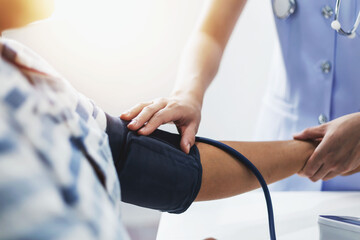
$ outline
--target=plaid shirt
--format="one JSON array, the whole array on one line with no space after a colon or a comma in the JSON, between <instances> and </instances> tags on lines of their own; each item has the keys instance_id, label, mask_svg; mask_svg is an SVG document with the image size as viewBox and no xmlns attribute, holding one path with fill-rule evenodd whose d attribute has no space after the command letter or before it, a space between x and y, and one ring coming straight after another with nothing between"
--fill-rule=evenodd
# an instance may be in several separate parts
<instances>
[{"instance_id":1,"label":"plaid shirt","mask_svg":"<svg viewBox=\"0 0 360 240\"><path fill-rule=\"evenodd\" d=\"M112 158L107 136L105 132L106 124L105 113L73 88L43 60L24 46L12 41L0 39L0 207L0 239L129 239L120 218L120 186Z\"/></svg>"}]
</instances>

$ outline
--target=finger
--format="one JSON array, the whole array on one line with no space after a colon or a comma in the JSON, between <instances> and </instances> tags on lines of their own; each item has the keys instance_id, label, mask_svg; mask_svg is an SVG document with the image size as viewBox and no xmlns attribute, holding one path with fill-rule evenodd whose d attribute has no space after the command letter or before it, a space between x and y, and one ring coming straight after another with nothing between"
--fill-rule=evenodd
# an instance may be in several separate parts
<instances>
[{"instance_id":1,"label":"finger","mask_svg":"<svg viewBox=\"0 0 360 240\"><path fill-rule=\"evenodd\" d=\"M322 180L327 181L339 175L337 174L339 173L333 172L335 171L330 171L326 176L322 178Z\"/></svg>"},{"instance_id":2,"label":"finger","mask_svg":"<svg viewBox=\"0 0 360 240\"><path fill-rule=\"evenodd\" d=\"M144 126L145 123L149 121L154 114L166 106L166 103L164 102L156 102L143 108L139 114L129 123L128 127L132 130L137 130L143 126Z\"/></svg>"},{"instance_id":3,"label":"finger","mask_svg":"<svg viewBox=\"0 0 360 240\"><path fill-rule=\"evenodd\" d=\"M327 164L323 164L315 174L311 177L310 178L311 181L315 182L323 178L328 174L329 174L330 170L329 169L326 165Z\"/></svg>"},{"instance_id":4,"label":"finger","mask_svg":"<svg viewBox=\"0 0 360 240\"><path fill-rule=\"evenodd\" d=\"M128 121L133 119L135 117L141 112L143 108L153 103L151 102L148 102L144 103L140 103L136 105L128 110L122 113L120 116L121 119L126 120Z\"/></svg>"},{"instance_id":5,"label":"finger","mask_svg":"<svg viewBox=\"0 0 360 240\"><path fill-rule=\"evenodd\" d=\"M342 176L348 176L353 174L356 173L360 172L360 166L357 167L347 172L341 173Z\"/></svg>"},{"instance_id":6,"label":"finger","mask_svg":"<svg viewBox=\"0 0 360 240\"><path fill-rule=\"evenodd\" d=\"M146 135L150 134L160 126L160 125L174 121L176 121L179 116L179 112L177 110L176 112L165 109L162 109L155 113L145 126L138 131L138 133L142 135Z\"/></svg>"},{"instance_id":7,"label":"finger","mask_svg":"<svg viewBox=\"0 0 360 240\"><path fill-rule=\"evenodd\" d=\"M196 124L190 124L190 125L185 127L185 126L181 128L181 136L182 136L180 144L181 150L188 154L189 154L190 150L190 149L195 143L195 136L197 132L197 128Z\"/></svg>"},{"instance_id":8,"label":"finger","mask_svg":"<svg viewBox=\"0 0 360 240\"><path fill-rule=\"evenodd\" d=\"M323 156L324 154L322 150L322 143L320 143L320 145L316 148L314 152L306 163L304 167L298 174L302 176L308 177L310 178L314 176L317 171L319 171L319 170L323 163Z\"/></svg>"},{"instance_id":9,"label":"finger","mask_svg":"<svg viewBox=\"0 0 360 240\"><path fill-rule=\"evenodd\" d=\"M300 133L297 133L293 135L293 138L297 140L305 140L322 138L324 135L326 131L326 127L325 125L321 125L319 126L311 127L306 129Z\"/></svg>"}]
</instances>

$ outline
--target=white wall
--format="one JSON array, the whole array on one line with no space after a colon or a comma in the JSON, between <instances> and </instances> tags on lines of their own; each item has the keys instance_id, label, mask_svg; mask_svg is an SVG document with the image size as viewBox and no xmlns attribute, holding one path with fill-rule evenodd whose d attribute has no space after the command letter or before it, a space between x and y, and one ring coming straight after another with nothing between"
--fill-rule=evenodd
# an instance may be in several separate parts
<instances>
[{"instance_id":1,"label":"white wall","mask_svg":"<svg viewBox=\"0 0 360 240\"><path fill-rule=\"evenodd\" d=\"M6 32L5 36L16 39L31 47L55 66L62 74L68 78L77 89L93 99L105 110L112 114L119 114L136 103L168 95L174 83L180 53L200 11L203 1L185 0L120 0L114 5L109 4L107 8L98 8L102 1L58 0L59 8L53 20L38 23L19 30ZM269 1L253 0L247 4L228 46L218 75L207 93L202 114L202 121L199 131L199 135L220 139L251 140L252 134L265 88L273 47L276 41L274 25ZM153 225L159 215L150 211L145 211L126 206L124 217L129 224L149 223ZM164 128L174 130L175 128L167 126ZM65 9L69 11L68 15L64 14Z\"/></svg>"}]
</instances>

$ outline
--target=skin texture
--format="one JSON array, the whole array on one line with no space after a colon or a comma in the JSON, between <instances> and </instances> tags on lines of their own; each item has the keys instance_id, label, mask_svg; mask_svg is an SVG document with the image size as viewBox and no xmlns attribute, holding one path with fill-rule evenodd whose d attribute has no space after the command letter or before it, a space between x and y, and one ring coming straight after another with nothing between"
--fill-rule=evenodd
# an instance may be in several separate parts
<instances>
[{"instance_id":1,"label":"skin texture","mask_svg":"<svg viewBox=\"0 0 360 240\"><path fill-rule=\"evenodd\" d=\"M52 13L54 9L54 0L0 0L0 32L1 32L7 29L16 28L24 26L32 22L44 19L49 17Z\"/></svg>"},{"instance_id":2,"label":"skin texture","mask_svg":"<svg viewBox=\"0 0 360 240\"><path fill-rule=\"evenodd\" d=\"M171 95L168 97L137 105L121 115L121 118L128 121L133 120L129 125L129 129L136 131L140 134L147 135L151 133L162 124L170 122L175 123L182 137L180 146L185 153L189 152L190 147L194 144L201 118L201 110L205 92L215 76L218 70L225 47L246 2L245 0L209 0L208 5L200 19L199 23L189 40L187 46L184 50L178 72L177 83ZM345 174L360 165L360 149L359 145L360 131L359 117L349 115L318 127L309 128L294 136L294 139L303 140L322 140L318 147L307 163L300 175L309 178L313 181L328 180L336 176Z\"/></svg>"},{"instance_id":3,"label":"skin texture","mask_svg":"<svg viewBox=\"0 0 360 240\"><path fill-rule=\"evenodd\" d=\"M201 162L203 167L203 172L202 185L196 201L212 200L236 195L261 187L254 174L246 167L228 154L217 148L203 143L196 143L200 153ZM268 184L275 182L290 176L300 171L313 152L316 146L314 143L301 141L277 141L273 142L223 142L240 152L252 162L259 170Z\"/></svg>"},{"instance_id":4,"label":"skin texture","mask_svg":"<svg viewBox=\"0 0 360 240\"><path fill-rule=\"evenodd\" d=\"M200 153L200 157L203 169L202 185L196 201L212 200L229 197L253 190L260 187L260 185L254 174L246 167L228 154L217 148L207 144L201 143L196 143ZM292 140L290 141L254 142L223 142L240 152L252 162L259 170L268 184L281 180L301 171L318 144L314 142L309 142ZM360 166L345 174L352 174L360 171Z\"/></svg>"},{"instance_id":5,"label":"skin texture","mask_svg":"<svg viewBox=\"0 0 360 240\"><path fill-rule=\"evenodd\" d=\"M177 85L170 97L139 104L127 112L122 114L121 118L125 120L132 120L128 127L132 130L138 130L139 134L147 135L151 133L162 124L169 122L173 122L177 125L179 132L182 136L181 147L184 152L188 153L190 148L195 142L195 138L201 118L201 111L204 94L217 72L223 53L234 27L246 1L234 0L210 0L198 25L183 54L179 70ZM354 172L356 168L360 166L360 113L345 116L323 125L306 129L302 133L296 134L294 138L300 140L321 140L319 146L311 156L302 170L299 174L308 177L313 181L330 179L338 175L347 175ZM54 0L0 0L0 32L7 29L21 27L34 21L45 19L51 15L54 9Z\"/></svg>"},{"instance_id":6,"label":"skin texture","mask_svg":"<svg viewBox=\"0 0 360 240\"><path fill-rule=\"evenodd\" d=\"M321 139L320 144L311 156L304 167L299 173L300 175L308 177L313 181L317 181L321 179L328 180L339 175L349 175L352 171L360 166L360 113L356 113L352 114L349 114L322 125L309 128L298 134L294 135L294 138L300 140L311 140L313 141Z\"/></svg>"},{"instance_id":7,"label":"skin texture","mask_svg":"<svg viewBox=\"0 0 360 240\"><path fill-rule=\"evenodd\" d=\"M128 128L138 129L148 123L139 133L148 134L154 130L162 123L173 121L177 124L179 131L183 136L181 144L183 150L187 152L194 143L197 130L200 120L200 114L204 93L217 71L223 51L238 17L246 1L228 0L225 5L222 0L215 0L211 2L208 12L205 15L198 33L193 38L184 54L182 67L179 75L181 80L171 97L141 104L131 109L129 113L121 115L123 119L130 120L137 116L137 121L133 121ZM253 174L244 166L229 155L214 147L203 143L197 143L200 153L203 171L202 185L196 201L210 200L228 197L246 192L259 187L257 180ZM268 184L272 183L290 176L302 169L304 165L315 149L315 145L311 142L295 141L286 141L282 142L224 142L242 153L253 162L263 175ZM52 0L0 0L0 32L7 29L21 27L32 22L46 18L50 16L55 6ZM296 137L305 139L322 138L326 139L328 132L340 125L336 122L328 125L319 135L314 136L310 133L318 129L312 129ZM351 174L360 170L359 168L346 168ZM349 126L344 131L351 129L354 122L350 121ZM354 159L358 159L360 154L354 153ZM180 111L180 114L174 117L173 113ZM359 149L359 143L355 146Z\"/></svg>"},{"instance_id":8,"label":"skin texture","mask_svg":"<svg viewBox=\"0 0 360 240\"><path fill-rule=\"evenodd\" d=\"M217 73L223 53L230 36L246 2L245 0L208 0L206 8L199 20L195 30L183 52L181 62L179 67L176 86L170 96L166 98L156 99L153 101L139 104L122 114L121 118L128 121L133 120L128 127L132 130L139 130L138 134L148 135L162 124L170 122L175 123L182 137L180 146L183 151L188 153L190 148L195 142L195 136L197 132L201 118L201 109L205 92L208 87Z\"/></svg>"}]
</instances>

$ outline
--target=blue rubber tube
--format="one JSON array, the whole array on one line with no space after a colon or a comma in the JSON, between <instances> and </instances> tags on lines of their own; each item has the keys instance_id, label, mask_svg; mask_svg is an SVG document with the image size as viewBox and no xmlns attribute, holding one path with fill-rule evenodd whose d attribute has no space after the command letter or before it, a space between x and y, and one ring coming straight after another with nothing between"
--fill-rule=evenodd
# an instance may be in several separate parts
<instances>
[{"instance_id":1,"label":"blue rubber tube","mask_svg":"<svg viewBox=\"0 0 360 240\"><path fill-rule=\"evenodd\" d=\"M234 157L239 161L242 163L252 171L260 183L264 193L266 201L268 213L269 231L271 240L276 240L275 227L274 217L272 203L270 193L266 183L260 172L247 158L237 151L229 146L225 144L211 139L200 137L196 137L196 141L205 143L216 147L220 149L221 149Z\"/></svg>"}]
</instances>

